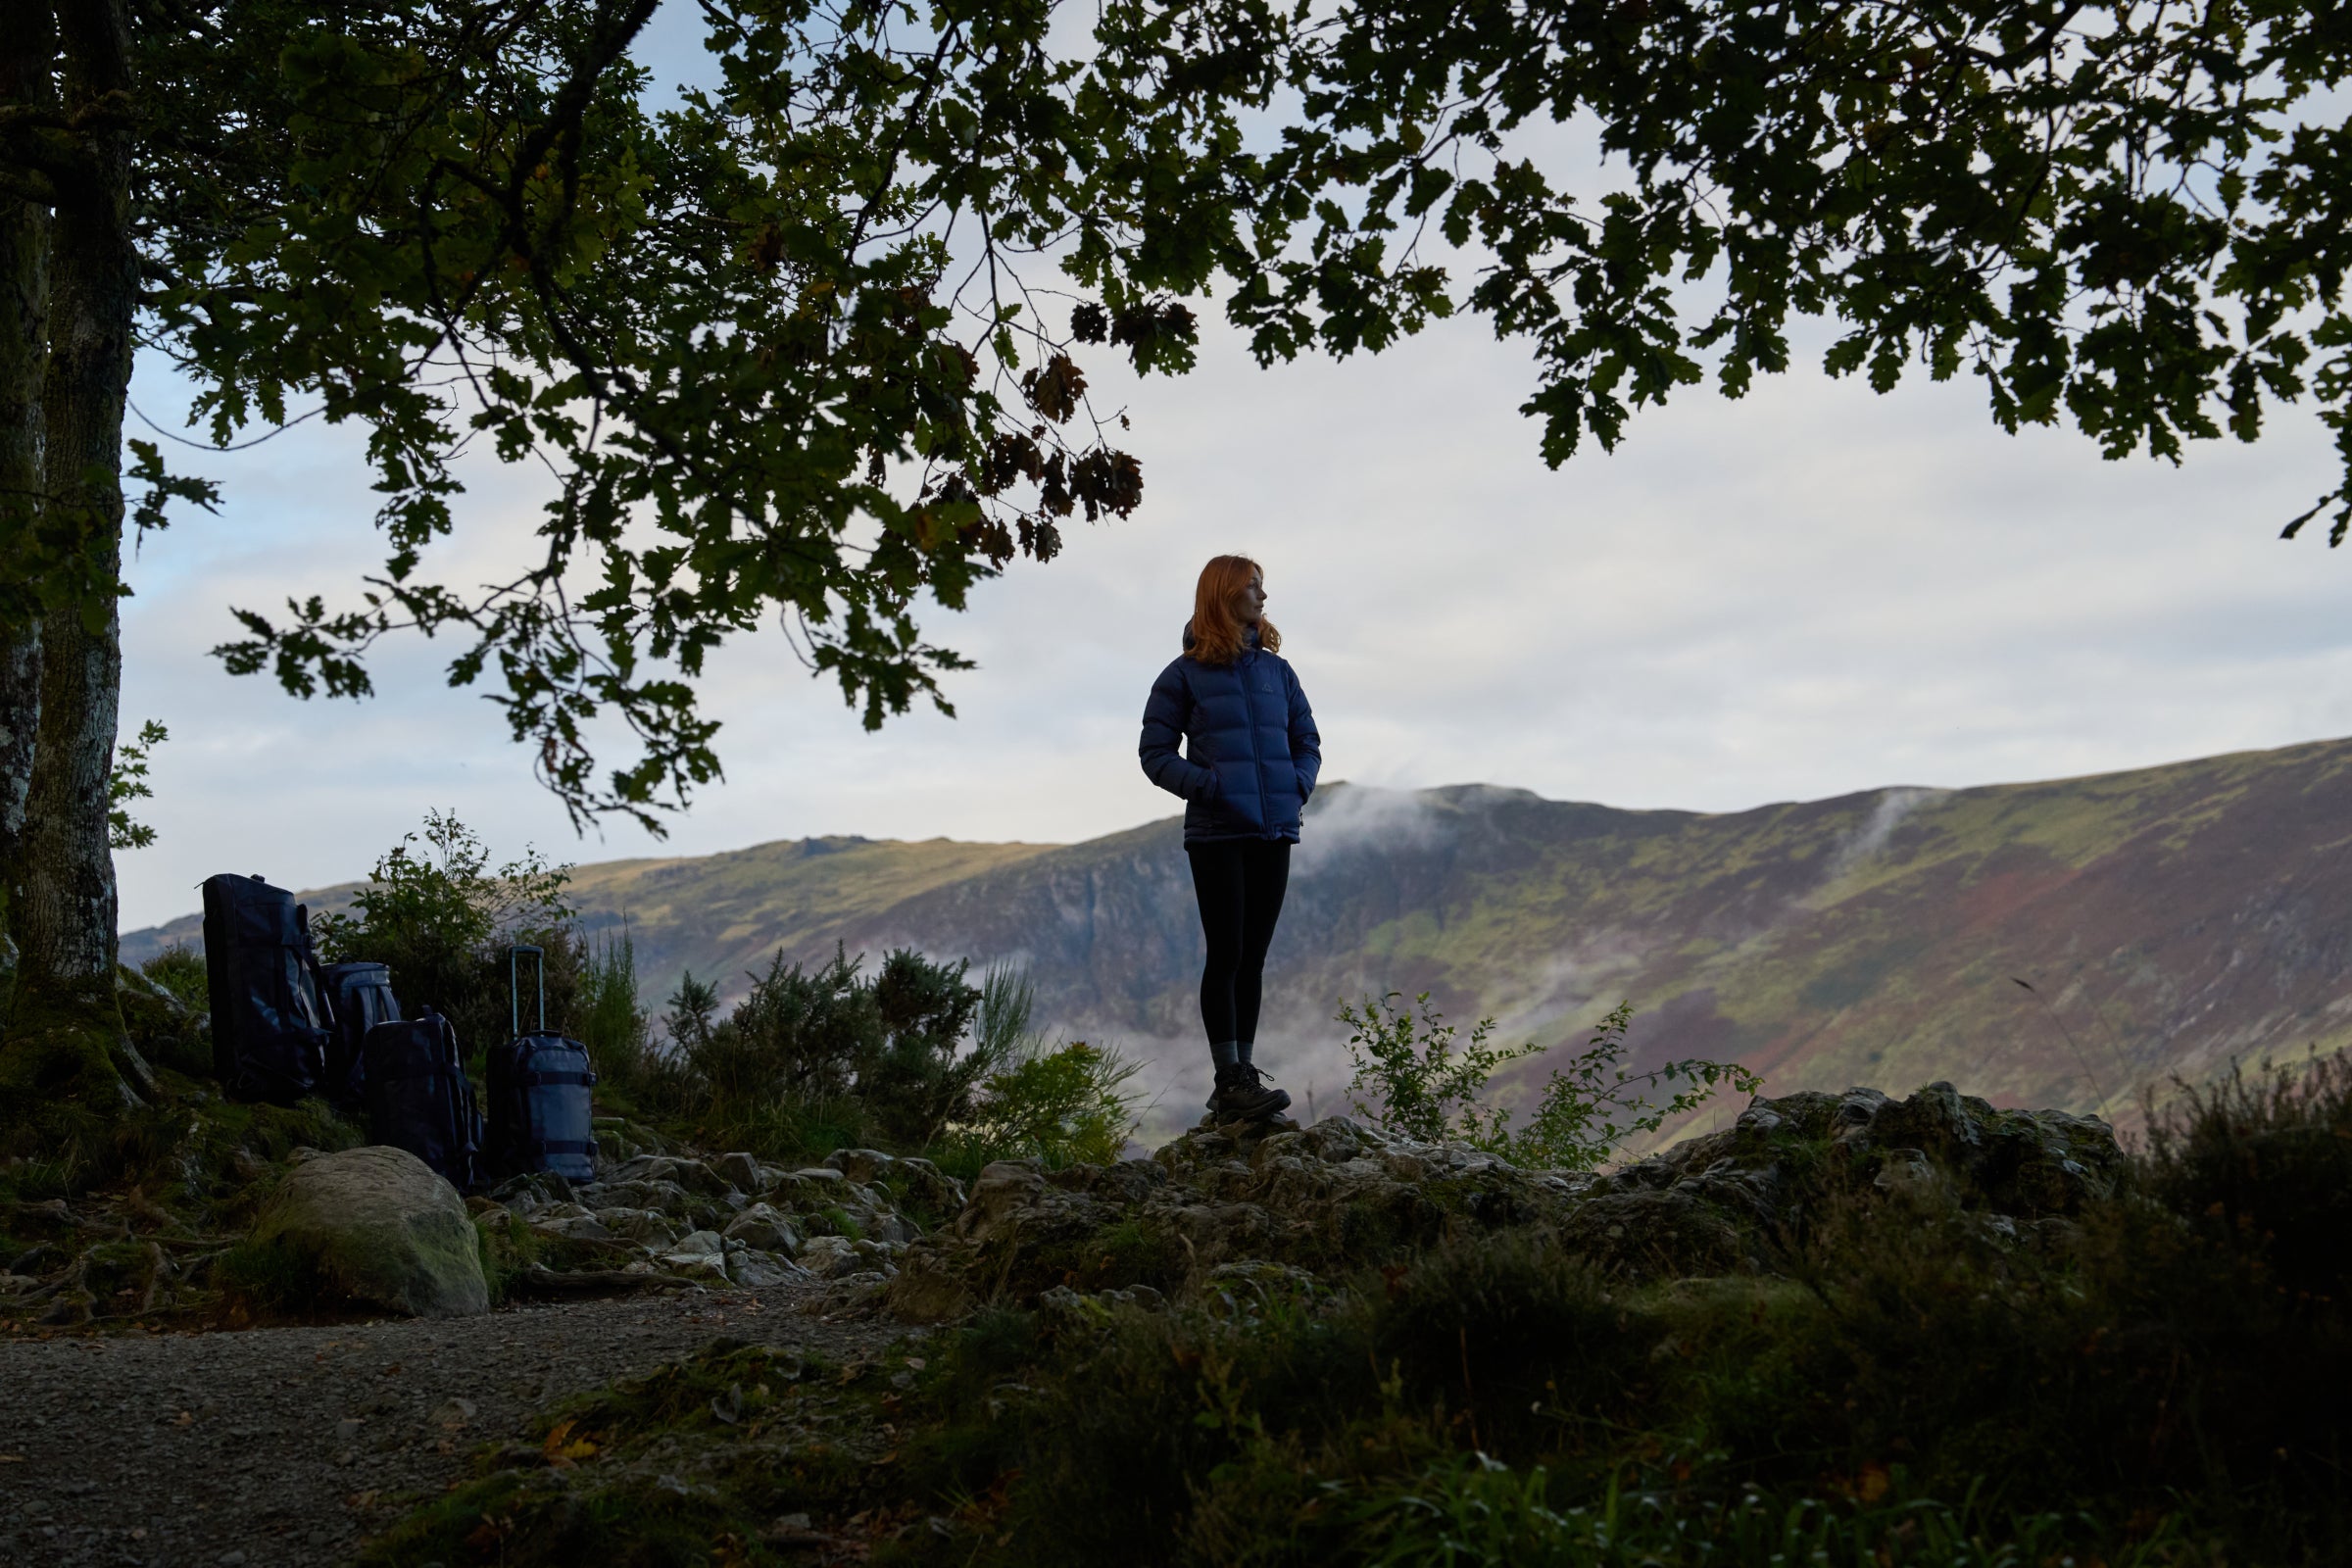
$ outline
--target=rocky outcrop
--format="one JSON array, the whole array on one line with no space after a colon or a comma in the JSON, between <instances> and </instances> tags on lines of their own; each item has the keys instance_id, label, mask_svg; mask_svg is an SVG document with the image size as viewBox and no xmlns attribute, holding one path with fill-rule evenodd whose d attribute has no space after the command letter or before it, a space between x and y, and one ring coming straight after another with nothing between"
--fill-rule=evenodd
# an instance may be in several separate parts
<instances>
[{"instance_id":1,"label":"rocky outcrop","mask_svg":"<svg viewBox=\"0 0 2352 1568\"><path fill-rule=\"evenodd\" d=\"M917 1320L947 1319L988 1300L1033 1301L1052 1290L1178 1292L1227 1264L1274 1262L1319 1275L1340 1275L1436 1242L1450 1233L1559 1221L1590 1184L1577 1178L1522 1170L1471 1149L1411 1143L1339 1116L1302 1129L1294 1123L1202 1125L1144 1159L1045 1171L1034 1161L1003 1161L984 1168L955 1224L910 1248L886 1298L892 1310Z\"/></svg>"},{"instance_id":2,"label":"rocky outcrop","mask_svg":"<svg viewBox=\"0 0 2352 1568\"><path fill-rule=\"evenodd\" d=\"M866 1150L838 1151L821 1165L797 1168L769 1165L741 1151L704 1159L671 1152L634 1152L638 1143L599 1128L599 1139L622 1156L600 1158L595 1182L575 1185L547 1172L514 1178L476 1205L485 1221L512 1215L548 1239L626 1255L612 1259L626 1272L665 1275L760 1289L815 1277L881 1283L896 1275L897 1260L920 1230L915 1214L954 1215L965 1205L964 1188L926 1160Z\"/></svg>"},{"instance_id":3,"label":"rocky outcrop","mask_svg":"<svg viewBox=\"0 0 2352 1568\"><path fill-rule=\"evenodd\" d=\"M417 1317L438 1318L479 1314L489 1310L489 1296L476 1237L466 1206L452 1186L415 1156L401 1150L374 1146L315 1155L292 1168L272 1197L249 1240L256 1254L275 1253L329 1295Z\"/></svg>"},{"instance_id":4,"label":"rocky outcrop","mask_svg":"<svg viewBox=\"0 0 2352 1568\"><path fill-rule=\"evenodd\" d=\"M2003 1111L1938 1083L1902 1102L1869 1089L1754 1100L1734 1126L1603 1175L1528 1171L1464 1146L1417 1144L1339 1116L1314 1124L1202 1125L1146 1158L1046 1171L1033 1161L1003 1161L983 1169L956 1222L906 1250L884 1298L890 1310L915 1320L942 1321L993 1300L1070 1311L1073 1298L1117 1293L1134 1301L1218 1289L1267 1273L1331 1283L1454 1236L1531 1228L1627 1277L1657 1278L1766 1270L1840 1197L1934 1193L2007 1238L2070 1214L2111 1189L2122 1154L2104 1122L2061 1113Z\"/></svg>"},{"instance_id":5,"label":"rocky outcrop","mask_svg":"<svg viewBox=\"0 0 2352 1568\"><path fill-rule=\"evenodd\" d=\"M1900 1102L1870 1088L1754 1100L1734 1125L1599 1177L1559 1228L1562 1242L1623 1272L1638 1275L1695 1275L1769 1268L1776 1253L1801 1237L1827 1204L1861 1194L1933 1193L2007 1236L2076 1214L2085 1201L2110 1194L2123 1156L2112 1130L2100 1119L2049 1110L2002 1110L1938 1082Z\"/></svg>"}]
</instances>

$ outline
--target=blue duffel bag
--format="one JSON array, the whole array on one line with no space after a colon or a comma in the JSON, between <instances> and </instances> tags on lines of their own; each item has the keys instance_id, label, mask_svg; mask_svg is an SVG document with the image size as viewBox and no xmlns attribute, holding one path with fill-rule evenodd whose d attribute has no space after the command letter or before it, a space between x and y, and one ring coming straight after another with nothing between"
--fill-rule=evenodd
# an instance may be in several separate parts
<instances>
[{"instance_id":1,"label":"blue duffel bag","mask_svg":"<svg viewBox=\"0 0 2352 1568\"><path fill-rule=\"evenodd\" d=\"M326 965L320 975L321 986L330 1003L334 1021L325 1045L323 1094L338 1109L358 1113L366 1106L363 1044L368 1031L378 1023L401 1019L401 1009L392 989L389 967L381 962L355 960Z\"/></svg>"},{"instance_id":2,"label":"blue duffel bag","mask_svg":"<svg viewBox=\"0 0 2352 1568\"><path fill-rule=\"evenodd\" d=\"M464 1193L483 1185L479 1157L481 1125L472 1084L466 1071L451 1021L427 1007L417 1018L386 1020L369 1028L363 1042L363 1068L370 1142L407 1150Z\"/></svg>"},{"instance_id":3,"label":"blue duffel bag","mask_svg":"<svg viewBox=\"0 0 2352 1568\"><path fill-rule=\"evenodd\" d=\"M268 884L262 877L221 874L203 882L203 924L216 1075L231 1099L288 1105L319 1090L333 1015L320 991L305 907L289 892Z\"/></svg>"}]
</instances>

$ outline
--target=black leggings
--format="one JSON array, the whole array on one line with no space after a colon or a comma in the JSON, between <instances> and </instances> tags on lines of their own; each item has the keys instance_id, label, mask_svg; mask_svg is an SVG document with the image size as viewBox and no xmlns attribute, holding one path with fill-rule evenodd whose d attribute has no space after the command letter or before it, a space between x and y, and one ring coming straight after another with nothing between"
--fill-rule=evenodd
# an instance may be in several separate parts
<instances>
[{"instance_id":1,"label":"black leggings","mask_svg":"<svg viewBox=\"0 0 2352 1568\"><path fill-rule=\"evenodd\" d=\"M1243 840L1187 846L1207 951L1199 996L1203 1022L1210 1044L1253 1043L1260 1009L1262 970L1286 894L1291 844L1282 841Z\"/></svg>"}]
</instances>

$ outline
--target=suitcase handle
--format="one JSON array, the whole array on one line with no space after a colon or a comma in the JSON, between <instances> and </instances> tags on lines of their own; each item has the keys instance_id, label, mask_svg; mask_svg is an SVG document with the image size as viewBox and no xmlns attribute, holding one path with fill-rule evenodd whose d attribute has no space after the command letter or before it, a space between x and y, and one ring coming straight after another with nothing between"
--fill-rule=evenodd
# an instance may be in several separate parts
<instances>
[{"instance_id":1,"label":"suitcase handle","mask_svg":"<svg viewBox=\"0 0 2352 1568\"><path fill-rule=\"evenodd\" d=\"M518 967L519 956L528 953L536 957L538 1032L545 1033L545 959L543 948L533 945L518 944L510 946L511 1036L520 1036Z\"/></svg>"}]
</instances>

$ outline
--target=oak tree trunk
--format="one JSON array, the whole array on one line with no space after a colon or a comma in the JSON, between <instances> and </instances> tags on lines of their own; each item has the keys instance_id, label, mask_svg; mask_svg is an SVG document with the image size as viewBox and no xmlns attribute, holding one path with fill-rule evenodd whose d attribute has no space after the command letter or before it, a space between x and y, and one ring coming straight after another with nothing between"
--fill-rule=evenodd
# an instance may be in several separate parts
<instances>
[{"instance_id":1,"label":"oak tree trunk","mask_svg":"<svg viewBox=\"0 0 2352 1568\"><path fill-rule=\"evenodd\" d=\"M107 786L116 735L121 665L119 610L110 588L119 581L123 505L121 484L122 424L130 368L137 264L129 220L129 134L116 126L83 132L87 161L77 179L60 183L52 219L48 350L42 404L44 506L76 536L80 568L102 591L66 596L43 615L39 636L39 710L24 826L18 838L8 916L19 969L7 1034L0 1048L0 1108L38 1136L47 1155L79 1166L102 1158L111 1125L154 1081L126 1039L116 996L117 892L109 841ZM130 90L124 0L64 0L55 10L67 114Z\"/></svg>"},{"instance_id":2,"label":"oak tree trunk","mask_svg":"<svg viewBox=\"0 0 2352 1568\"><path fill-rule=\"evenodd\" d=\"M39 554L32 546L42 486L42 403L47 348L49 213L45 202L0 191L0 1021L5 1021L16 971L16 947L5 916L19 890L13 883L26 818L39 714L40 652L39 585L28 576ZM54 42L44 5L34 24L0 30L0 104L32 108L49 100Z\"/></svg>"}]
</instances>

